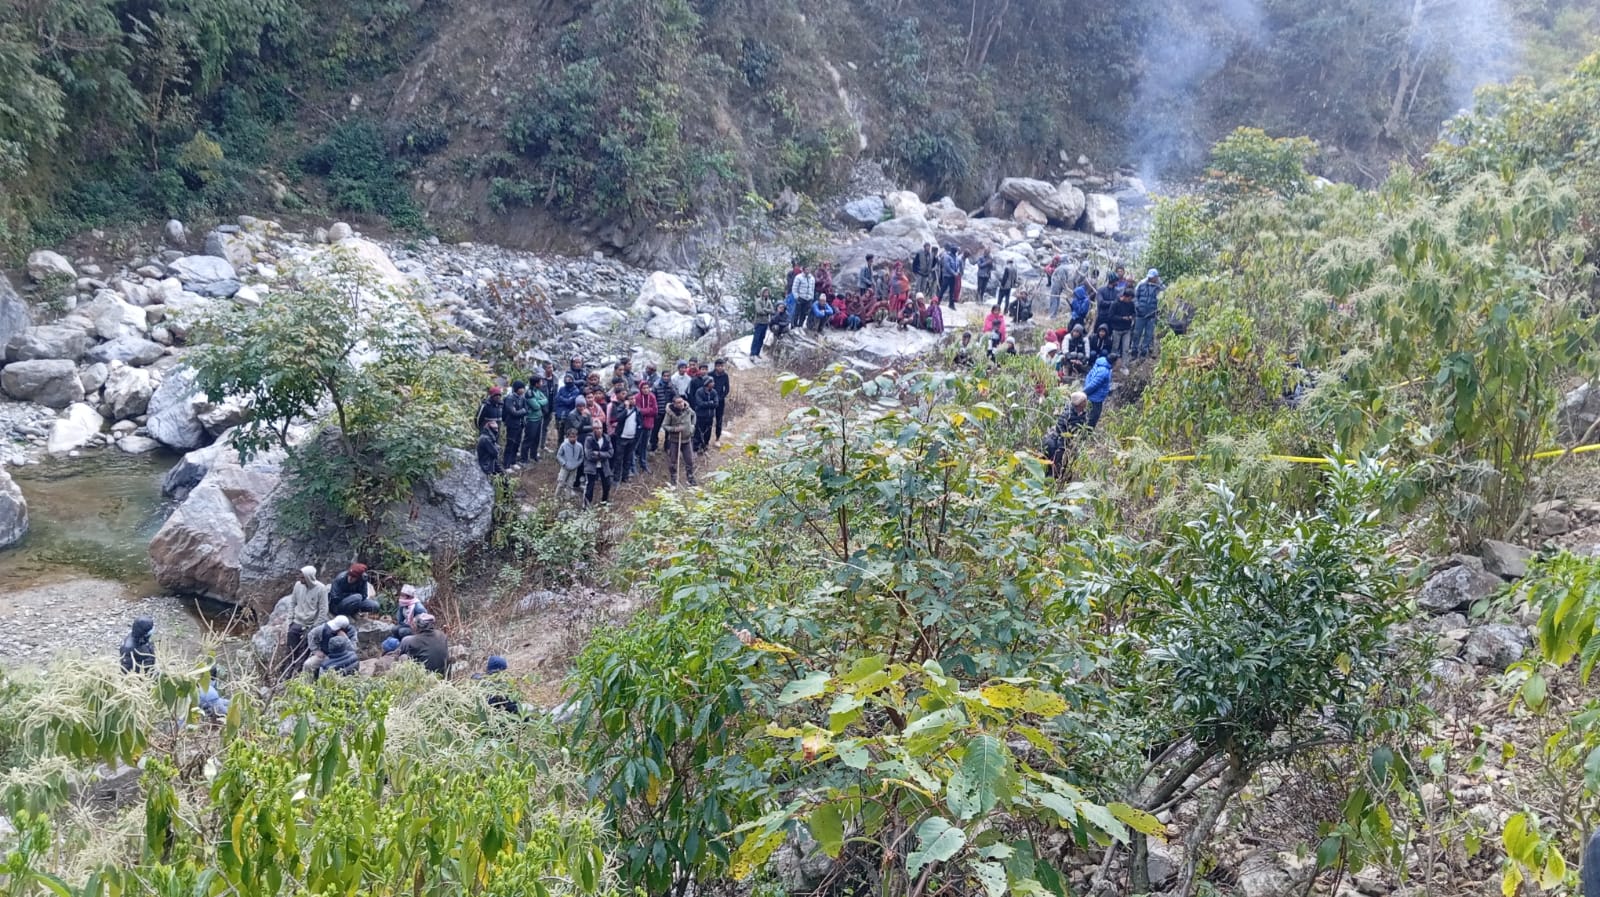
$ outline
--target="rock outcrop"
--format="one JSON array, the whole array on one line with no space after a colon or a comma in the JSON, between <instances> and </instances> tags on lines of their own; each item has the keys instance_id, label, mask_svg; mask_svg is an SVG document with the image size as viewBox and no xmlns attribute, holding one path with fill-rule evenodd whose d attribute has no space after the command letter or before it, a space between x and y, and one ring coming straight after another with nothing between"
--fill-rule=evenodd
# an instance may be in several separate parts
<instances>
[{"instance_id":1,"label":"rock outcrop","mask_svg":"<svg viewBox=\"0 0 1600 897\"><path fill-rule=\"evenodd\" d=\"M241 464L236 451L226 446L220 448L203 479L192 489L151 541L149 552L157 582L170 590L230 602L236 601L239 589L239 571L246 538L246 528L281 480L281 453L255 458L247 465Z\"/></svg>"},{"instance_id":2,"label":"rock outcrop","mask_svg":"<svg viewBox=\"0 0 1600 897\"><path fill-rule=\"evenodd\" d=\"M85 395L77 368L72 361L63 359L45 360L41 359L8 364L0 373L0 387L12 398L34 402L56 409L63 409L84 399Z\"/></svg>"},{"instance_id":3,"label":"rock outcrop","mask_svg":"<svg viewBox=\"0 0 1600 897\"><path fill-rule=\"evenodd\" d=\"M20 541L26 533L29 525L27 501L20 488L4 469L0 467L0 549Z\"/></svg>"}]
</instances>

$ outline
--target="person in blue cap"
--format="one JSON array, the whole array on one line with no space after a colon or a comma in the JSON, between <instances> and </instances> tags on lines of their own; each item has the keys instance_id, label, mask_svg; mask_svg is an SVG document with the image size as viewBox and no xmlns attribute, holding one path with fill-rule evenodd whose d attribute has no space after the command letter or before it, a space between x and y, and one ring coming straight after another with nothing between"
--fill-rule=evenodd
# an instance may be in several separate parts
<instances>
[{"instance_id":1,"label":"person in blue cap","mask_svg":"<svg viewBox=\"0 0 1600 897\"><path fill-rule=\"evenodd\" d=\"M484 673L473 674L473 680L480 680L494 678L507 671L508 665L505 657L498 655L492 655L487 660ZM515 699L506 695L497 693L488 696L487 701L491 708L515 715L520 714L520 706Z\"/></svg>"}]
</instances>

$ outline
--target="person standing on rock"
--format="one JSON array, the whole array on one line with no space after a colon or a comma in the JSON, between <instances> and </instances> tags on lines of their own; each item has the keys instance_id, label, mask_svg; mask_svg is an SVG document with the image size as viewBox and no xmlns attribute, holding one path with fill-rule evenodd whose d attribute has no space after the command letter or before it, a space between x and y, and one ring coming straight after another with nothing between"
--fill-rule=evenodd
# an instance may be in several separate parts
<instances>
[{"instance_id":1,"label":"person standing on rock","mask_svg":"<svg viewBox=\"0 0 1600 897\"><path fill-rule=\"evenodd\" d=\"M556 453L558 465L558 478L557 482L558 496L569 491L576 494L580 491L581 475L584 464L584 445L578 441L578 431L574 428L568 428L565 433Z\"/></svg>"},{"instance_id":2,"label":"person standing on rock","mask_svg":"<svg viewBox=\"0 0 1600 897\"><path fill-rule=\"evenodd\" d=\"M1153 352L1156 320L1159 313L1159 298L1165 288L1160 279L1158 270L1151 267L1146 277L1134 290L1134 308L1132 354L1135 358L1149 357Z\"/></svg>"},{"instance_id":3,"label":"person standing on rock","mask_svg":"<svg viewBox=\"0 0 1600 897\"><path fill-rule=\"evenodd\" d=\"M520 379L512 382L512 391L504 400L505 447L501 466L508 470L514 470L519 466L530 413L526 384Z\"/></svg>"},{"instance_id":4,"label":"person standing on rock","mask_svg":"<svg viewBox=\"0 0 1600 897\"><path fill-rule=\"evenodd\" d=\"M425 669L442 677L447 673L449 658L448 640L442 632L437 629L435 618L429 614L421 614L416 617L416 632L402 640L398 650L399 655L422 664Z\"/></svg>"},{"instance_id":5,"label":"person standing on rock","mask_svg":"<svg viewBox=\"0 0 1600 897\"><path fill-rule=\"evenodd\" d=\"M550 401L545 385L547 380L541 375L536 374L532 378L532 384L525 397L528 407L528 412L524 426L524 432L517 461L519 465L527 463L537 463L543 448L545 424L550 414Z\"/></svg>"},{"instance_id":6,"label":"person standing on rock","mask_svg":"<svg viewBox=\"0 0 1600 897\"><path fill-rule=\"evenodd\" d=\"M330 588L318 581L316 566L308 565L300 568L300 577L290 593L289 620L285 644L285 655L280 675L286 677L299 670L305 661L309 651L306 635L312 629L324 622L329 616L328 597Z\"/></svg>"},{"instance_id":7,"label":"person standing on rock","mask_svg":"<svg viewBox=\"0 0 1600 897\"><path fill-rule=\"evenodd\" d=\"M984 300L989 287L993 272L995 261L989 248L985 246L977 262L977 301L981 304ZM1003 308L1003 300L999 300Z\"/></svg>"},{"instance_id":8,"label":"person standing on rock","mask_svg":"<svg viewBox=\"0 0 1600 897\"><path fill-rule=\"evenodd\" d=\"M725 358L716 358L710 375L718 397L715 415L715 424L714 429L715 439L720 442L723 432L727 401L731 391L731 377Z\"/></svg>"},{"instance_id":9,"label":"person standing on rock","mask_svg":"<svg viewBox=\"0 0 1600 897\"><path fill-rule=\"evenodd\" d=\"M154 626L153 619L146 617L139 617L132 623L129 634L121 644L119 653L121 669L126 673L149 673L154 671L156 664L155 650L151 637Z\"/></svg>"},{"instance_id":10,"label":"person standing on rock","mask_svg":"<svg viewBox=\"0 0 1600 897\"><path fill-rule=\"evenodd\" d=\"M772 301L769 288L763 287L754 305L753 315L754 315L752 339L748 357L754 359L759 357L764 346L771 323L771 313Z\"/></svg>"},{"instance_id":11,"label":"person standing on rock","mask_svg":"<svg viewBox=\"0 0 1600 897\"><path fill-rule=\"evenodd\" d=\"M667 475L668 485L673 488L677 486L680 461L685 469L687 484L692 487L697 485L692 447L692 442L696 429L696 414L683 397L679 396L674 398L664 416L663 433L668 463Z\"/></svg>"},{"instance_id":12,"label":"person standing on rock","mask_svg":"<svg viewBox=\"0 0 1600 897\"><path fill-rule=\"evenodd\" d=\"M497 476L505 472L501 462L501 455L498 432L501 420L490 419L485 421L478 438L476 447L478 464L483 473L488 476Z\"/></svg>"},{"instance_id":13,"label":"person standing on rock","mask_svg":"<svg viewBox=\"0 0 1600 897\"><path fill-rule=\"evenodd\" d=\"M374 614L379 611L379 604L372 598L373 587L366 578L367 566L361 563L354 563L349 568L346 574L338 577L329 586L329 609L331 613L351 618L363 613Z\"/></svg>"},{"instance_id":14,"label":"person standing on rock","mask_svg":"<svg viewBox=\"0 0 1600 897\"><path fill-rule=\"evenodd\" d=\"M1008 259L1001 274L997 290L997 301L1008 314L1015 316L1015 309L1011 308L1011 295L1017 285L1018 275L1014 260Z\"/></svg>"},{"instance_id":15,"label":"person standing on rock","mask_svg":"<svg viewBox=\"0 0 1600 897\"><path fill-rule=\"evenodd\" d=\"M955 245L946 246L942 261L940 291L934 301L939 301L948 298L951 310L954 310L959 300L965 265L965 259Z\"/></svg>"}]
</instances>

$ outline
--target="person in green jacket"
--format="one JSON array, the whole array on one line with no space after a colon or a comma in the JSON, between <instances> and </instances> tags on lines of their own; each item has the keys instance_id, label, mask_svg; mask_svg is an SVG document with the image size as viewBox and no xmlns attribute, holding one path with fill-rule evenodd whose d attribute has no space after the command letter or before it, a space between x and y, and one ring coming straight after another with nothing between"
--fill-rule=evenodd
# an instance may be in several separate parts
<instances>
[{"instance_id":1,"label":"person in green jacket","mask_svg":"<svg viewBox=\"0 0 1600 897\"><path fill-rule=\"evenodd\" d=\"M531 386L526 395L528 411L524 424L524 433L517 463L538 462L544 437L544 426L549 415L550 399L545 387L545 377L537 374L531 378Z\"/></svg>"}]
</instances>

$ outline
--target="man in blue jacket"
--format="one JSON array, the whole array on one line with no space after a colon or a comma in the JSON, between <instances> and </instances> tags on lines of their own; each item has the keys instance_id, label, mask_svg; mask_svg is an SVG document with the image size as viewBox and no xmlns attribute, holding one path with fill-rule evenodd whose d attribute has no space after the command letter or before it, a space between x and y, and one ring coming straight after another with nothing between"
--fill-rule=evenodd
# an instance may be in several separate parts
<instances>
[{"instance_id":1,"label":"man in blue jacket","mask_svg":"<svg viewBox=\"0 0 1600 897\"><path fill-rule=\"evenodd\" d=\"M1096 427L1103 411L1103 406L1113 387L1113 367L1121 357L1114 353L1107 356L1098 358L1086 377L1083 391L1088 399L1090 406L1086 425L1092 429Z\"/></svg>"},{"instance_id":2,"label":"man in blue jacket","mask_svg":"<svg viewBox=\"0 0 1600 897\"><path fill-rule=\"evenodd\" d=\"M1136 286L1134 301L1135 313L1133 323L1132 346L1132 355L1136 358L1153 355L1155 324L1159 309L1160 294L1165 288L1160 279L1157 269L1151 268L1148 273L1146 279Z\"/></svg>"}]
</instances>

